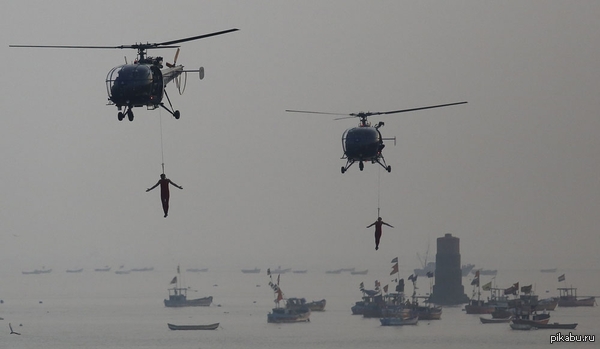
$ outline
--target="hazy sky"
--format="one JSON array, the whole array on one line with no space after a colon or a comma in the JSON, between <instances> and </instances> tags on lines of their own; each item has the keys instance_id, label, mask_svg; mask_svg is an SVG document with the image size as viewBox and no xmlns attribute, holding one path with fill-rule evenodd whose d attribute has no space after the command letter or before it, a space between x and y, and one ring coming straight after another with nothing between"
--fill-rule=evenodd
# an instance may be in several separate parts
<instances>
[{"instance_id":1,"label":"hazy sky","mask_svg":"<svg viewBox=\"0 0 600 349\"><path fill-rule=\"evenodd\" d=\"M3 269L94 267L106 265L224 267L234 268L275 266L330 269L349 266L387 268L390 260L399 255L401 267L418 268L417 252L423 254L429 241L434 255L436 238L448 232L461 239L462 261L486 268L587 268L600 266L600 136L600 35L600 1L170 1L103 1L5 1L0 16L3 66L0 173L4 181L0 203L0 261ZM182 44L179 62L191 69L205 67L205 80L189 74L186 92L180 97L173 84L166 88L182 119L176 120L164 111L136 108L134 121L118 121L116 107L107 105L105 78L110 68L135 59L135 50L76 50L8 48L8 44L75 45L120 45L171 40L239 27L238 32ZM369 163L361 173L356 165L342 175L342 131L357 125L357 120L334 120L331 116L285 113L286 108L345 113L393 110L468 100L459 106L371 118L372 122L384 121L383 136L398 138L383 150L391 174ZM185 189L172 188L170 217L163 219L158 190L146 193L161 174L161 124L166 175ZM376 219L379 202L383 219L396 227L384 229L380 251L374 251L373 230L364 228ZM149 51L171 62L175 49Z\"/></svg>"}]
</instances>

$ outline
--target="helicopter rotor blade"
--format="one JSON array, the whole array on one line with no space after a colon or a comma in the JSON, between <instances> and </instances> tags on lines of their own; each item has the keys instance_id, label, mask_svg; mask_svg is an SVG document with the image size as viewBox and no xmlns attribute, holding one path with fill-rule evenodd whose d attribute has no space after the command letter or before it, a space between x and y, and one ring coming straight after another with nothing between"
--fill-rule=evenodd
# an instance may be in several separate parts
<instances>
[{"instance_id":1,"label":"helicopter rotor blade","mask_svg":"<svg viewBox=\"0 0 600 349\"><path fill-rule=\"evenodd\" d=\"M235 31L237 31L240 29L234 28L232 29L225 30L223 31L215 32L207 34L181 39L159 43L153 44L152 43L153 47L157 46L161 46L174 44L189 41L205 38L223 34Z\"/></svg>"},{"instance_id":2,"label":"helicopter rotor blade","mask_svg":"<svg viewBox=\"0 0 600 349\"><path fill-rule=\"evenodd\" d=\"M462 104L466 104L468 102L464 101L462 102L458 102L445 104L429 106L415 108L399 110L394 111L382 112L374 112L364 113L368 115L366 116L377 115L381 115L398 113L414 111L428 109L450 106Z\"/></svg>"},{"instance_id":3,"label":"helicopter rotor blade","mask_svg":"<svg viewBox=\"0 0 600 349\"><path fill-rule=\"evenodd\" d=\"M20 48L56 48L63 49L61 48L70 49L135 49L140 48L143 44L137 44L135 45L130 45L108 46L96 46L74 45L9 45L9 47ZM159 47L152 47L155 48L178 48L181 46L161 46Z\"/></svg>"},{"instance_id":4,"label":"helicopter rotor blade","mask_svg":"<svg viewBox=\"0 0 600 349\"><path fill-rule=\"evenodd\" d=\"M305 113L315 114L332 115L343 115L347 116L344 118L349 118L353 116L348 116L349 114L338 113L320 112L312 111L294 110L286 110L286 112Z\"/></svg>"}]
</instances>

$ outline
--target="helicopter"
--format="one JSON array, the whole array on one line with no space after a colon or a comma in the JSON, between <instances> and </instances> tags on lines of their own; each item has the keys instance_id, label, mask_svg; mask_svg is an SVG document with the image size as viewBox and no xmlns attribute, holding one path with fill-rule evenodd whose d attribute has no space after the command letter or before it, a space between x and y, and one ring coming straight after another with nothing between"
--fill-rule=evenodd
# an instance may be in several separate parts
<instances>
[{"instance_id":1,"label":"helicopter","mask_svg":"<svg viewBox=\"0 0 600 349\"><path fill-rule=\"evenodd\" d=\"M450 106L468 103L466 101L407 109L383 112L363 112L347 114L298 110L286 110L286 112L303 113L334 115L345 115L342 117L333 119L338 120L352 118L359 118L359 123L358 127L347 129L342 136L343 159L347 160L346 165L341 167L341 174L345 173L355 162L359 162L359 169L363 171L365 162L377 163L383 167L388 173L391 172L391 166L386 164L382 151L385 146L384 141L393 140L395 145L396 138L383 138L379 129L384 126L384 122L380 121L374 126L366 119L370 116L377 115L383 115L407 112L428 109Z\"/></svg>"},{"instance_id":2,"label":"helicopter","mask_svg":"<svg viewBox=\"0 0 600 349\"><path fill-rule=\"evenodd\" d=\"M204 67L194 70L184 70L183 65L177 65L177 58L179 54L179 46L174 44L215 36L239 30L235 28L222 31L175 40L156 43L138 43L130 45L110 46L79 46L57 45L9 45L9 47L28 48L48 48L103 49L124 49L128 48L137 50L137 57L132 64L125 63L111 69L108 73L105 81L108 95L108 105L114 105L118 108L117 120L122 121L126 115L130 122L134 119L132 108L146 106L149 111L161 107L166 110L176 119L180 119L180 112L174 109L165 88L168 83L175 80L181 95L181 73L198 73L200 79L204 78ZM166 67L163 67L163 56L152 57L147 55L147 49L160 49L163 48L177 48L173 63L165 63ZM164 96L169 104L169 109L163 102Z\"/></svg>"}]
</instances>

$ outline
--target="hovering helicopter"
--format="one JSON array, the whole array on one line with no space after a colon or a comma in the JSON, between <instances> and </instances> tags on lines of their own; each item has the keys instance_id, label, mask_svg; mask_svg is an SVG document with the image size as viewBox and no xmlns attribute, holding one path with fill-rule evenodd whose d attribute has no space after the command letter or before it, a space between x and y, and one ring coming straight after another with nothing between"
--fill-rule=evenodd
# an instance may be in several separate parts
<instances>
[{"instance_id":1,"label":"hovering helicopter","mask_svg":"<svg viewBox=\"0 0 600 349\"><path fill-rule=\"evenodd\" d=\"M286 112L307 113L333 115L347 115L333 120L338 120L356 117L360 119L358 127L347 129L343 134L342 139L343 155L341 159L347 159L346 165L341 167L341 174L345 173L354 163L358 161L360 170L364 170L364 162L368 161L380 164L386 171L391 172L391 166L387 165L383 156L382 151L385 146L384 141L392 140L396 141L396 137L390 138L383 138L379 129L385 124L381 121L375 126L371 126L371 123L366 119L370 116L391 114L421 110L450 106L468 103L466 102L460 102L407 109L383 112L363 112L347 114L322 112L295 110L286 110Z\"/></svg>"},{"instance_id":2,"label":"hovering helicopter","mask_svg":"<svg viewBox=\"0 0 600 349\"><path fill-rule=\"evenodd\" d=\"M131 64L119 65L108 72L106 79L106 84L108 96L108 105L116 105L118 111L118 120L122 121L126 115L131 122L134 118L132 108L146 106L149 111L161 107L168 111L176 119L180 119L180 111L174 110L165 88L169 82L175 80L180 93L182 94L180 79L182 73L198 73L201 80L204 76L204 70L202 66L197 70L184 70L183 65L177 65L177 58L179 54L179 47L174 44L200 39L237 31L239 29L235 28L227 30L181 39L157 43L138 43L131 45L109 46L23 45L9 45L9 47L32 48L72 48L95 49L137 49L137 59ZM167 63L164 69L163 64L163 57L155 57L147 56L146 51L150 49L159 49L161 48L177 48L173 63ZM167 99L170 108L167 108L163 102L163 96Z\"/></svg>"}]
</instances>

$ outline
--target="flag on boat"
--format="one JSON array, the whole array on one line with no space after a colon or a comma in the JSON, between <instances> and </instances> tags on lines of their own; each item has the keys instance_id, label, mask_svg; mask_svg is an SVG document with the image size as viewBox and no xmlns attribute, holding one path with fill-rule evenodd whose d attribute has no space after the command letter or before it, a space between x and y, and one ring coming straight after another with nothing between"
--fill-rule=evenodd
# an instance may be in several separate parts
<instances>
[{"instance_id":1,"label":"flag on boat","mask_svg":"<svg viewBox=\"0 0 600 349\"><path fill-rule=\"evenodd\" d=\"M506 295L513 294L511 295L516 295L519 289L519 284L518 282L514 284L512 284L514 285L504 290L504 294Z\"/></svg>"},{"instance_id":2,"label":"flag on boat","mask_svg":"<svg viewBox=\"0 0 600 349\"><path fill-rule=\"evenodd\" d=\"M416 282L416 281L418 277L418 275L411 274L408 278L408 280L411 280L412 282Z\"/></svg>"},{"instance_id":3,"label":"flag on boat","mask_svg":"<svg viewBox=\"0 0 600 349\"><path fill-rule=\"evenodd\" d=\"M563 274L559 276L558 279L559 282L565 281L565 274Z\"/></svg>"},{"instance_id":4,"label":"flag on boat","mask_svg":"<svg viewBox=\"0 0 600 349\"><path fill-rule=\"evenodd\" d=\"M170 284L176 284L177 282L177 276L176 276L171 280Z\"/></svg>"},{"instance_id":5,"label":"flag on boat","mask_svg":"<svg viewBox=\"0 0 600 349\"><path fill-rule=\"evenodd\" d=\"M278 286L280 282L280 274L278 274L277 281Z\"/></svg>"},{"instance_id":6,"label":"flag on boat","mask_svg":"<svg viewBox=\"0 0 600 349\"><path fill-rule=\"evenodd\" d=\"M361 282L359 287L362 292L364 289L364 284L365 283Z\"/></svg>"},{"instance_id":7,"label":"flag on boat","mask_svg":"<svg viewBox=\"0 0 600 349\"><path fill-rule=\"evenodd\" d=\"M267 275L270 276L271 275L270 268L268 268L267 271Z\"/></svg>"},{"instance_id":8,"label":"flag on boat","mask_svg":"<svg viewBox=\"0 0 600 349\"><path fill-rule=\"evenodd\" d=\"M277 296L276 301L279 302L282 300L283 300L283 294L280 288L278 288L277 291Z\"/></svg>"},{"instance_id":9,"label":"flag on boat","mask_svg":"<svg viewBox=\"0 0 600 349\"><path fill-rule=\"evenodd\" d=\"M471 285L478 286L479 288L479 276L478 276L474 278L473 279L471 283Z\"/></svg>"},{"instance_id":10,"label":"flag on boat","mask_svg":"<svg viewBox=\"0 0 600 349\"><path fill-rule=\"evenodd\" d=\"M399 268L398 263L397 263L393 265L392 270L390 273L390 275L392 275L399 272Z\"/></svg>"},{"instance_id":11,"label":"flag on boat","mask_svg":"<svg viewBox=\"0 0 600 349\"><path fill-rule=\"evenodd\" d=\"M397 263L398 261L398 257L396 257L392 259L391 263Z\"/></svg>"},{"instance_id":12,"label":"flag on boat","mask_svg":"<svg viewBox=\"0 0 600 349\"><path fill-rule=\"evenodd\" d=\"M434 273L430 271L429 270L426 274L427 277L430 278L434 277Z\"/></svg>"},{"instance_id":13,"label":"flag on boat","mask_svg":"<svg viewBox=\"0 0 600 349\"><path fill-rule=\"evenodd\" d=\"M521 292L527 294L531 293L532 289L532 285L528 285L530 286L522 286L521 288Z\"/></svg>"},{"instance_id":14,"label":"flag on boat","mask_svg":"<svg viewBox=\"0 0 600 349\"><path fill-rule=\"evenodd\" d=\"M491 289L492 283L491 281L482 286L482 289L485 291L490 291Z\"/></svg>"},{"instance_id":15,"label":"flag on boat","mask_svg":"<svg viewBox=\"0 0 600 349\"><path fill-rule=\"evenodd\" d=\"M384 292L387 293L388 291L388 285L385 285L383 288Z\"/></svg>"},{"instance_id":16,"label":"flag on boat","mask_svg":"<svg viewBox=\"0 0 600 349\"><path fill-rule=\"evenodd\" d=\"M178 264L177 269L177 273L180 274L180 267Z\"/></svg>"}]
</instances>

